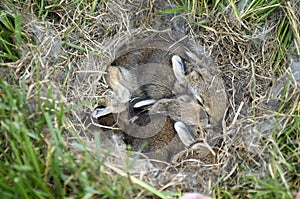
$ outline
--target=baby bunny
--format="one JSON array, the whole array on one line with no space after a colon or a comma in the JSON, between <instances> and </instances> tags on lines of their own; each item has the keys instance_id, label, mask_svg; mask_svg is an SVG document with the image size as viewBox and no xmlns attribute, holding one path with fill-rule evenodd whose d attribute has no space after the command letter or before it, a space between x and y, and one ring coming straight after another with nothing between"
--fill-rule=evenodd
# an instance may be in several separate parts
<instances>
[{"instance_id":1,"label":"baby bunny","mask_svg":"<svg viewBox=\"0 0 300 199\"><path fill-rule=\"evenodd\" d=\"M140 138L126 134L124 136L124 140L126 144L132 146L132 150L136 151L140 151L150 158L158 160L167 162L171 162L174 156L195 142L195 137L187 125L182 122L175 122L171 118L167 118L162 128L154 135L150 137L146 138ZM144 115L140 117L143 118ZM147 143L147 145L144 144Z\"/></svg>"},{"instance_id":2,"label":"baby bunny","mask_svg":"<svg viewBox=\"0 0 300 199\"><path fill-rule=\"evenodd\" d=\"M192 64L192 68L190 74L186 74L187 70L184 62L177 54L172 57L172 64L174 73L179 83L186 87L193 95L205 108L209 116L210 120L212 124L220 123L221 122L226 111L228 102L222 79L217 76L212 74L208 69L210 68L200 67L198 62L200 62L194 54L190 53L186 53L194 62Z\"/></svg>"},{"instance_id":3,"label":"baby bunny","mask_svg":"<svg viewBox=\"0 0 300 199\"><path fill-rule=\"evenodd\" d=\"M194 101L194 99L188 95L181 95L180 97L174 98L168 99L170 98L164 98L156 101L152 99L149 99L141 101L135 104L134 107L138 107L147 106L152 104L152 105L148 110L150 115L161 114L167 115L175 121L179 121L183 122L188 125L200 126L205 127L209 127L209 121L206 112L201 105Z\"/></svg>"},{"instance_id":4,"label":"baby bunny","mask_svg":"<svg viewBox=\"0 0 300 199\"><path fill-rule=\"evenodd\" d=\"M107 109L95 110L95 116L101 116L110 113L116 113L124 110L124 105L132 99L142 98L140 100L148 98L159 99L164 97L168 97L172 95L172 91L174 80L171 67L156 63L142 64L134 67L108 66L106 80L112 90L111 94L106 97L106 105Z\"/></svg>"},{"instance_id":5,"label":"baby bunny","mask_svg":"<svg viewBox=\"0 0 300 199\"><path fill-rule=\"evenodd\" d=\"M172 92L173 86L175 79L170 66L157 63L148 63L146 64L142 64L132 67L117 67L119 70L118 80L120 84L124 85L129 91L132 95L134 92L138 95L139 92L144 95L145 94L149 95L149 97L156 99L166 96L170 95Z\"/></svg>"},{"instance_id":6,"label":"baby bunny","mask_svg":"<svg viewBox=\"0 0 300 199\"><path fill-rule=\"evenodd\" d=\"M119 96L119 97L116 96L114 92L109 92L108 96L107 94L105 100L105 105L103 106L97 106L94 110L92 114L93 119L94 118L98 118L113 113L119 113L125 111L125 110L127 107L126 102L123 102L119 99L124 99L125 97L123 98Z\"/></svg>"},{"instance_id":7,"label":"baby bunny","mask_svg":"<svg viewBox=\"0 0 300 199\"><path fill-rule=\"evenodd\" d=\"M193 98L188 95L183 95L176 98L164 98L156 101L152 99L141 100L132 106L136 108L145 108L145 110L140 114L132 118L131 124L136 122L136 120L147 120L149 115L150 120L155 127L164 122L164 127L155 135L146 139L130 139L132 145L136 146L135 150L140 148L144 140L150 143L143 152L151 158L153 158L169 162L172 160L175 155L196 142L195 139L199 126L204 128L209 127L208 117L202 106L196 102ZM156 115L165 116L167 120L158 120L160 121L155 123ZM147 127L143 132L147 132Z\"/></svg>"},{"instance_id":8,"label":"baby bunny","mask_svg":"<svg viewBox=\"0 0 300 199\"><path fill-rule=\"evenodd\" d=\"M120 72L118 68L113 66L109 66L107 70L107 75L106 80L112 90L112 91L107 92L109 93L105 96L105 103L104 107L99 107L95 108L92 114L92 117L97 118L107 115L111 113L119 113L125 110L127 106L127 103L130 99L130 93L128 89L122 84L120 82Z\"/></svg>"}]
</instances>

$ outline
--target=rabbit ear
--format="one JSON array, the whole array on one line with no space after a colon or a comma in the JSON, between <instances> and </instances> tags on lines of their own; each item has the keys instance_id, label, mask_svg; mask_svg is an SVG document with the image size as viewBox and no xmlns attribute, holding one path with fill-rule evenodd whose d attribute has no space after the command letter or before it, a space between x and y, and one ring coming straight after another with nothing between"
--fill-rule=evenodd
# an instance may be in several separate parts
<instances>
[{"instance_id":1,"label":"rabbit ear","mask_svg":"<svg viewBox=\"0 0 300 199\"><path fill-rule=\"evenodd\" d=\"M198 93L194 92L193 93L194 95L200 104L201 105L203 106L204 105L204 101L200 95Z\"/></svg>"},{"instance_id":2,"label":"rabbit ear","mask_svg":"<svg viewBox=\"0 0 300 199\"><path fill-rule=\"evenodd\" d=\"M171 60L172 60L172 65L174 74L177 80L181 83L184 81L185 74L186 70L185 65L182 59L178 55L174 55Z\"/></svg>"},{"instance_id":3,"label":"rabbit ear","mask_svg":"<svg viewBox=\"0 0 300 199\"><path fill-rule=\"evenodd\" d=\"M104 116L113 112L112 111L111 109L106 107L107 108L95 108L92 114L93 119L94 118L98 118L102 116Z\"/></svg>"},{"instance_id":4,"label":"rabbit ear","mask_svg":"<svg viewBox=\"0 0 300 199\"><path fill-rule=\"evenodd\" d=\"M190 58L195 62L199 60L199 59L194 53L190 52L186 52L186 55Z\"/></svg>"},{"instance_id":5,"label":"rabbit ear","mask_svg":"<svg viewBox=\"0 0 300 199\"><path fill-rule=\"evenodd\" d=\"M184 145L188 147L189 146L194 143L195 143L195 140L192 134L188 128L183 122L179 121L174 124L174 127L179 137Z\"/></svg>"},{"instance_id":6,"label":"rabbit ear","mask_svg":"<svg viewBox=\"0 0 300 199\"><path fill-rule=\"evenodd\" d=\"M108 73L109 83L116 97L117 97L122 101L128 102L130 98L130 93L128 89L120 82L120 79L123 73L123 69L127 75L128 76L128 70L114 66L109 66L107 70ZM123 83L125 81L124 79ZM128 78L130 79L129 76ZM128 81L127 79L126 81Z\"/></svg>"},{"instance_id":7,"label":"rabbit ear","mask_svg":"<svg viewBox=\"0 0 300 199\"><path fill-rule=\"evenodd\" d=\"M120 74L119 68L115 66L108 66L107 71L108 80L110 85L113 90L115 90L117 85L119 84Z\"/></svg>"},{"instance_id":8,"label":"rabbit ear","mask_svg":"<svg viewBox=\"0 0 300 199\"><path fill-rule=\"evenodd\" d=\"M153 99L147 99L149 100L144 100L140 101L133 105L135 106L132 107L136 108L139 108L153 104L157 101Z\"/></svg>"}]
</instances>

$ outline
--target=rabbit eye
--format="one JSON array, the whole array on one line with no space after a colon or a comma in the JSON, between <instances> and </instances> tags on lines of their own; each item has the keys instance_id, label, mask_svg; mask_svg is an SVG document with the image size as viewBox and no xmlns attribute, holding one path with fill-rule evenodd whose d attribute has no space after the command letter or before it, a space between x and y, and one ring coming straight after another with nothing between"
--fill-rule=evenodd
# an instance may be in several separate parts
<instances>
[{"instance_id":1,"label":"rabbit eye","mask_svg":"<svg viewBox=\"0 0 300 199\"><path fill-rule=\"evenodd\" d=\"M190 96L186 95L182 95L184 96L180 96L178 99L182 102L187 103L194 101L193 100Z\"/></svg>"},{"instance_id":2,"label":"rabbit eye","mask_svg":"<svg viewBox=\"0 0 300 199\"><path fill-rule=\"evenodd\" d=\"M114 97L115 95L116 94L112 91L109 91L105 94L109 97Z\"/></svg>"}]
</instances>

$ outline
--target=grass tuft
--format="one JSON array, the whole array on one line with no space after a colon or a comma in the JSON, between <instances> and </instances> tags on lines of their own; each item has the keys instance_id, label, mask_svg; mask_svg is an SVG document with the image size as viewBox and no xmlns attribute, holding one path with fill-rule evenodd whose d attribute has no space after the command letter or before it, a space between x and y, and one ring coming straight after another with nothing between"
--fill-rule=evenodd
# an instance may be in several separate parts
<instances>
[{"instance_id":1,"label":"grass tuft","mask_svg":"<svg viewBox=\"0 0 300 199\"><path fill-rule=\"evenodd\" d=\"M16 61L20 58L20 54L17 50L21 43L22 38L21 35L21 16L14 17L8 13L4 11L3 10L0 14L0 63L10 62L12 61Z\"/></svg>"}]
</instances>

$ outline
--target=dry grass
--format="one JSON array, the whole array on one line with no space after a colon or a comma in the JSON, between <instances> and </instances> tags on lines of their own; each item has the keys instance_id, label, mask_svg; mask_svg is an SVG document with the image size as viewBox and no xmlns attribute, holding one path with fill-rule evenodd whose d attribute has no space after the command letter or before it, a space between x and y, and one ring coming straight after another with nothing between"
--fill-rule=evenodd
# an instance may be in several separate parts
<instances>
[{"instance_id":1,"label":"dry grass","mask_svg":"<svg viewBox=\"0 0 300 199\"><path fill-rule=\"evenodd\" d=\"M299 84L289 72L292 61L299 68L298 58L284 56L274 65L274 57L278 49L278 33L280 29L279 20L272 15L263 22L252 23L237 17L235 7L230 3L214 16L204 14L203 23L196 18L195 13L181 12L166 14L158 14L158 12L181 4L177 2L171 6L163 1L134 1L105 1L95 4L83 1L72 2L64 1L59 2L43 1L45 5L39 8L37 2L3 2L0 6L13 16L17 13L21 14L23 22L22 34L27 36L28 42L16 47L21 54L19 61L0 63L5 66L2 70L1 78L8 82L14 82L26 90L26 98L34 112L39 113L41 108L53 103L53 112L64 106L65 118L62 124L64 131L63 142L74 156L75 162L82 162L88 159L88 173L95 172L94 182L102 181L103 177L99 170L105 173L106 177L118 180L120 176L125 176L125 182L135 188L129 190L121 187L123 197L145 197L149 195L176 197L176 193L162 192L158 191L200 192L223 198L268 198L272 197L289 198L294 197L299 183L299 116ZM129 158L125 146L109 135L103 137L93 134L100 129L91 124L90 115L96 103L102 100L101 96L107 89L107 85L102 78L106 68L114 59L114 48L133 36L138 36L147 31L162 31L169 28L186 33L204 47L218 68L222 72L229 98L230 104L224 123L223 142L217 149L217 162L206 164L198 160L184 160L176 165L169 165L162 169L152 167L145 161ZM299 25L294 8L290 2L281 5L291 20L291 28L297 33ZM291 48L291 54L299 55L299 34ZM45 143L52 145L53 141L46 128L44 135L50 136ZM100 167L92 166L92 160L104 163ZM84 197L99 196L104 193L92 192ZM70 178L64 182L64 186L70 182L76 183ZM196 172L188 172L188 166L192 167ZM121 186L113 182L108 186ZM55 126L60 122L53 120Z\"/></svg>"}]
</instances>

